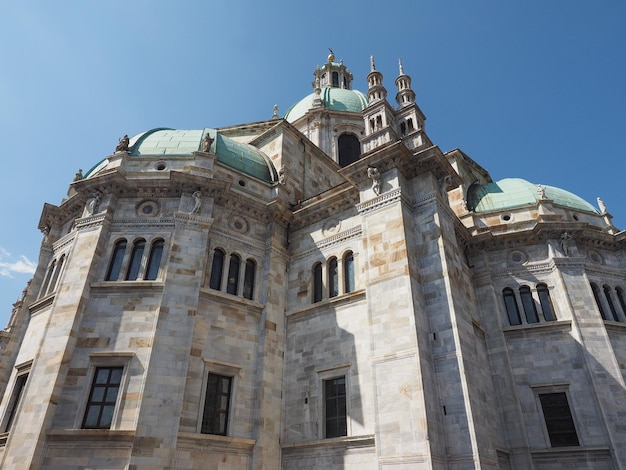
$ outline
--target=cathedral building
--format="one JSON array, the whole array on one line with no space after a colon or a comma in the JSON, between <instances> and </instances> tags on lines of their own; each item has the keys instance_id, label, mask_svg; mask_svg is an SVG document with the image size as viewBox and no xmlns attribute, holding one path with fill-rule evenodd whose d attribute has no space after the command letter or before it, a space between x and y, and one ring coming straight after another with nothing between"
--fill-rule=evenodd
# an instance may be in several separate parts
<instances>
[{"instance_id":1,"label":"cathedral building","mask_svg":"<svg viewBox=\"0 0 626 470\"><path fill-rule=\"evenodd\" d=\"M284 116L234 126L188 130L157 128L121 140L113 153L76 178L59 205L45 204L39 223L43 236L36 273L14 306L8 325L0 333L0 467L4 469L209 469L213 470L416 469L626 469L626 233L617 230L601 200L598 208L564 189L514 178L493 182L488 171L458 148L444 152L431 141L408 74L400 63L395 84L385 83L372 58L366 93L354 89L352 72L332 55L313 73L312 93L293 105Z\"/></svg>"}]
</instances>

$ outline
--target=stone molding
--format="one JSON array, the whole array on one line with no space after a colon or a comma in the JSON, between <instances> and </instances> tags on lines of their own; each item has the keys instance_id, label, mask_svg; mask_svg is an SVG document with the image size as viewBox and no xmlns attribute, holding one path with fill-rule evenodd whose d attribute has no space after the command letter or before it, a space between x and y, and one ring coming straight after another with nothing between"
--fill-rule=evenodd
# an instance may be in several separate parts
<instances>
[{"instance_id":1,"label":"stone molding","mask_svg":"<svg viewBox=\"0 0 626 470\"><path fill-rule=\"evenodd\" d=\"M375 435L371 434L367 435L355 436L348 436L315 440L303 441L299 442L283 443L281 447L285 452L295 451L302 449L319 447L332 448L344 448L375 447Z\"/></svg>"},{"instance_id":2,"label":"stone molding","mask_svg":"<svg viewBox=\"0 0 626 470\"><path fill-rule=\"evenodd\" d=\"M237 437L185 432L178 432L177 448L189 448L194 449L198 448L209 449L217 451L239 450L240 451L251 451L254 447L256 443L256 439L252 439Z\"/></svg>"},{"instance_id":3,"label":"stone molding","mask_svg":"<svg viewBox=\"0 0 626 470\"><path fill-rule=\"evenodd\" d=\"M106 213L102 213L80 218L75 219L75 229L80 230L92 229L103 224L106 218Z\"/></svg>"},{"instance_id":4,"label":"stone molding","mask_svg":"<svg viewBox=\"0 0 626 470\"><path fill-rule=\"evenodd\" d=\"M285 315L288 319L288 321L295 321L306 318L310 316L325 313L342 305L350 303L355 303L365 299L366 297L366 291L362 289L345 294L323 300L294 310L285 312Z\"/></svg>"},{"instance_id":5,"label":"stone molding","mask_svg":"<svg viewBox=\"0 0 626 470\"><path fill-rule=\"evenodd\" d=\"M365 202L356 204L356 208L358 212L362 215L372 211L380 209L386 206L394 203L402 199L402 192L400 188L397 188L390 191L384 193L377 197Z\"/></svg>"},{"instance_id":6,"label":"stone molding","mask_svg":"<svg viewBox=\"0 0 626 470\"><path fill-rule=\"evenodd\" d=\"M362 226L359 225L354 227L330 236L322 240L315 242L312 248L306 250L298 253L292 256L292 261L300 260L309 256L313 253L318 252L343 243L346 243L351 240L356 239L362 236Z\"/></svg>"}]
</instances>

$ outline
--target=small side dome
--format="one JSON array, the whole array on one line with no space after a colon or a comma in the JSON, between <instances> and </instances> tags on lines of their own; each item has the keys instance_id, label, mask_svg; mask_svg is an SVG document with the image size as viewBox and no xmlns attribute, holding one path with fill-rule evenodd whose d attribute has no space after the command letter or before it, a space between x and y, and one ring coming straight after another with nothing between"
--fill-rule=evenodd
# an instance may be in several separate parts
<instances>
[{"instance_id":1,"label":"small side dome","mask_svg":"<svg viewBox=\"0 0 626 470\"><path fill-rule=\"evenodd\" d=\"M203 137L208 133L214 140L211 148L214 152L219 162L263 181L271 183L277 180L277 173L270 159L261 151L253 146L233 140L220 134L215 129L191 130L179 130L164 128L158 128L136 135L130 139L128 152L129 156L154 157L161 158L165 156L175 157L180 156L189 156L202 148ZM107 166L109 160L105 159L93 167L85 174L85 178L92 177Z\"/></svg>"},{"instance_id":2,"label":"small side dome","mask_svg":"<svg viewBox=\"0 0 626 470\"><path fill-rule=\"evenodd\" d=\"M358 113L362 112L368 104L367 98L361 91L338 88L325 87L321 89L321 99L325 108L336 111L342 111ZM315 93L312 93L293 105L286 113L284 117L288 122L292 123L296 121L306 114L309 110L313 108Z\"/></svg>"},{"instance_id":3,"label":"small side dome","mask_svg":"<svg viewBox=\"0 0 626 470\"><path fill-rule=\"evenodd\" d=\"M490 183L482 185L474 185L470 187L467 198L468 208L478 213L496 211L536 204L540 197L537 191L537 185L520 178L507 178L494 183ZM552 200L554 204L577 210L598 213L596 208L575 194L553 186L543 185L546 199Z\"/></svg>"}]
</instances>

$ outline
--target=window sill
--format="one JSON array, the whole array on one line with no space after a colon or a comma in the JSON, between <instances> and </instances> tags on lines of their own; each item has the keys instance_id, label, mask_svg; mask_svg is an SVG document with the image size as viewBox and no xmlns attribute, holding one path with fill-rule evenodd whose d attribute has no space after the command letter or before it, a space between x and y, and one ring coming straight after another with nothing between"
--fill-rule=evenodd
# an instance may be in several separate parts
<instances>
[{"instance_id":1,"label":"window sill","mask_svg":"<svg viewBox=\"0 0 626 470\"><path fill-rule=\"evenodd\" d=\"M90 287L95 290L120 290L127 289L131 290L138 289L163 290L164 282L158 281L133 280L135 281L126 280L124 281L103 281L91 283Z\"/></svg>"},{"instance_id":2,"label":"window sill","mask_svg":"<svg viewBox=\"0 0 626 470\"><path fill-rule=\"evenodd\" d=\"M49 442L56 442L71 441L77 445L83 444L87 444L91 445L93 442L126 443L130 445L133 443L135 436L135 430L129 430L93 429L58 429L54 430L49 430L46 435Z\"/></svg>"},{"instance_id":3,"label":"window sill","mask_svg":"<svg viewBox=\"0 0 626 470\"><path fill-rule=\"evenodd\" d=\"M557 331L566 332L571 330L571 320L563 320L559 321L543 322L538 323L509 326L502 329L506 337L511 337L522 336L529 334L551 333Z\"/></svg>"},{"instance_id":4,"label":"window sill","mask_svg":"<svg viewBox=\"0 0 626 470\"><path fill-rule=\"evenodd\" d=\"M256 439L251 439L229 436L183 432L178 432L178 443L182 445L193 446L210 447L222 449L237 449L245 451L251 451L256 443Z\"/></svg>"},{"instance_id":5,"label":"window sill","mask_svg":"<svg viewBox=\"0 0 626 470\"><path fill-rule=\"evenodd\" d=\"M606 320L604 320L605 328L610 331L613 331L623 333L626 331L626 323L622 322Z\"/></svg>"},{"instance_id":6,"label":"window sill","mask_svg":"<svg viewBox=\"0 0 626 470\"><path fill-rule=\"evenodd\" d=\"M319 312L328 310L328 308L335 308L341 305L362 300L366 298L366 291L362 289L330 298L327 298L320 301L286 313L287 317L305 316L310 314L314 314Z\"/></svg>"},{"instance_id":7,"label":"window sill","mask_svg":"<svg viewBox=\"0 0 626 470\"><path fill-rule=\"evenodd\" d=\"M372 433L371 435L350 436L346 436L334 438L329 438L316 440L286 443L282 443L282 449L295 449L315 447L340 447L345 448L370 447L375 445L375 437Z\"/></svg>"},{"instance_id":8,"label":"window sill","mask_svg":"<svg viewBox=\"0 0 626 470\"><path fill-rule=\"evenodd\" d=\"M233 294L229 294L218 290L205 287L201 287L201 294L208 297L212 297L218 301L233 302L238 302L240 303L258 310L259 315L263 309L263 305L253 300L250 300Z\"/></svg>"}]
</instances>

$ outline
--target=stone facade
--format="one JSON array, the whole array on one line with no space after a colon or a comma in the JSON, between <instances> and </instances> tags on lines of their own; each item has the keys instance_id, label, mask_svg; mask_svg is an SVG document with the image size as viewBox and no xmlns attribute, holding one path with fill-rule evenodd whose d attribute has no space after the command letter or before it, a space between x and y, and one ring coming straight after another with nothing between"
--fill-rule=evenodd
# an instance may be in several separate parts
<instances>
[{"instance_id":1,"label":"stone facade","mask_svg":"<svg viewBox=\"0 0 626 470\"><path fill-rule=\"evenodd\" d=\"M154 130L139 135L74 183L60 206L45 204L39 225L44 233L38 268L0 335L0 463L4 469L370 469L626 469L626 372L626 235L613 227L610 215L557 188L528 188L528 182L493 182L487 172L459 149L444 153L428 139L411 84L400 63L395 107L388 102L382 75L371 61L367 96L352 89L352 73L332 56L314 72L313 94L291 108L285 118L203 131Z\"/></svg>"}]
</instances>

